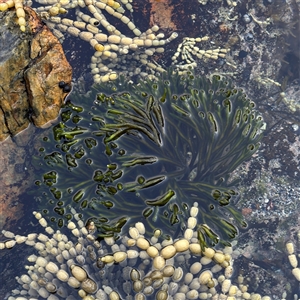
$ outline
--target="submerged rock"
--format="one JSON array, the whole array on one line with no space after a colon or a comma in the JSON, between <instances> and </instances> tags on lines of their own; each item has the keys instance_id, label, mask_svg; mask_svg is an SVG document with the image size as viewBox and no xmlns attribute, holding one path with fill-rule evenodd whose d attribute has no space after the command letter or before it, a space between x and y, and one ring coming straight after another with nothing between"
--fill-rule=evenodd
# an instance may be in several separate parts
<instances>
[{"instance_id":1,"label":"submerged rock","mask_svg":"<svg viewBox=\"0 0 300 300\"><path fill-rule=\"evenodd\" d=\"M1 46L0 57L0 141L5 139L9 136L13 136L27 127L31 121L38 127L42 127L50 121L57 117L61 106L67 93L59 87L59 81L70 83L72 75L72 70L64 55L62 47L58 40L42 22L34 11L29 8L25 8L26 12L26 31L22 32L16 22L16 14L14 10L6 11L0 13L0 42Z\"/></svg>"}]
</instances>

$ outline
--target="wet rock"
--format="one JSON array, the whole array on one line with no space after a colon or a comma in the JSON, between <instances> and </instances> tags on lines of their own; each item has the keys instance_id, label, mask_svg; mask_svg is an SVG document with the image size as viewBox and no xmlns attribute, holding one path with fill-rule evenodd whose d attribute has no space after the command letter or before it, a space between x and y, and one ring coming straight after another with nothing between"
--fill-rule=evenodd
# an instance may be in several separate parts
<instances>
[{"instance_id":1,"label":"wet rock","mask_svg":"<svg viewBox=\"0 0 300 300\"><path fill-rule=\"evenodd\" d=\"M9 136L13 136L27 127L31 121L38 127L42 127L52 120L57 118L60 108L67 93L60 89L58 84L61 80L70 83L72 74L71 68L64 55L62 47L58 40L42 22L33 10L29 8L25 8L26 12L26 32L22 32L16 21L16 14L14 10L0 12L0 42L1 46L0 57L0 141L5 139Z\"/></svg>"},{"instance_id":2,"label":"wet rock","mask_svg":"<svg viewBox=\"0 0 300 300\"><path fill-rule=\"evenodd\" d=\"M26 153L23 147L19 147L9 138L1 143L0 152L0 158L1 162L0 171L0 187L1 191L0 200L0 232L4 227L4 225L13 224L23 216L23 204L19 202L19 197L27 188L30 184L31 176L26 170L25 161Z\"/></svg>"}]
</instances>

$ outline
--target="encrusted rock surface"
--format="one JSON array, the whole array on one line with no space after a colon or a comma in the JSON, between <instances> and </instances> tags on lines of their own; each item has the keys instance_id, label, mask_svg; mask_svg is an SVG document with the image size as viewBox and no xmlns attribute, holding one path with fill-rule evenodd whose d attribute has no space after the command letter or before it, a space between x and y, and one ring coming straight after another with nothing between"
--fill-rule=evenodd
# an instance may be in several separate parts
<instances>
[{"instance_id":1,"label":"encrusted rock surface","mask_svg":"<svg viewBox=\"0 0 300 300\"><path fill-rule=\"evenodd\" d=\"M29 171L26 166L26 150L22 144L28 143L28 138L33 134L34 126L28 126L30 127L17 136L16 140L14 142L10 137L1 143L0 152L0 188L1 192L0 199L0 231L6 226L10 225L13 226L24 214L24 210L23 203L19 202L19 197L30 185L32 181L32 172Z\"/></svg>"},{"instance_id":2,"label":"encrusted rock surface","mask_svg":"<svg viewBox=\"0 0 300 300\"><path fill-rule=\"evenodd\" d=\"M67 94L63 90L59 88L58 84L61 80L70 83L72 74L72 70L64 55L61 45L57 39L41 21L33 10L26 8L26 15L27 23L26 32L21 32L16 20L16 14L14 10L1 12L0 17L0 42L1 46L0 55L0 141L21 131L27 127L32 120L36 126L41 127L58 116L59 111L64 99Z\"/></svg>"}]
</instances>

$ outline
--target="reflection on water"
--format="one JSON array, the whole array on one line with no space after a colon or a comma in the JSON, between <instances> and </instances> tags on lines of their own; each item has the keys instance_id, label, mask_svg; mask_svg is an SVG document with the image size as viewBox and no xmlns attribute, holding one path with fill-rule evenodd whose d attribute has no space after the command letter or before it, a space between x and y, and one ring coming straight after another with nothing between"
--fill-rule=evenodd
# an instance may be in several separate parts
<instances>
[{"instance_id":1,"label":"reflection on water","mask_svg":"<svg viewBox=\"0 0 300 300\"><path fill-rule=\"evenodd\" d=\"M236 6L228 5L226 1L220 2L209 1L205 6L195 1L168 2L172 24L172 31L177 30L179 37L165 47L165 53L147 59L156 60L165 67L171 63L171 59L183 37L210 36L209 42L199 43L198 47L206 49L221 47L231 48L225 59L200 59L190 54L191 49L187 47L181 57L191 57L197 64L196 71L200 74L220 74L230 76L238 86L243 87L249 97L255 101L266 122L265 136L259 151L249 162L243 164L232 176L232 180L241 179L238 188L242 195L240 203L235 204L243 213L248 222L248 228L240 233L235 248L234 279L240 274L249 279L249 290L270 295L272 299L292 299L294 294L299 294L299 284L292 274L286 252L285 245L288 240L292 240L299 252L299 165L299 95L299 28L298 24L299 4L295 1L284 2L276 0L272 1L244 1ZM35 179L34 170L28 162L34 148L40 147L38 139L34 140L31 135L21 145L16 147L11 144L3 144L1 158L3 162L0 183L5 196L1 200L1 218L4 228L23 235L41 230L32 216L32 211L36 209L37 203L24 192ZM25 258L32 253L32 248L18 244L14 249L1 251L0 266L6 279L1 281L1 300L7 292L17 287L14 277L24 273ZM74 65L76 81L73 88L79 89L79 78L88 78L89 71L83 71L79 60L87 46L68 36L66 44L74 48L66 50ZM135 1L133 17L141 21L139 15L147 14L141 1ZM151 0L150 5L157 15L159 12ZM42 202L44 195L35 195ZM162 31L168 32L168 28L162 27ZM83 88L88 89L88 84L84 83ZM88 60L84 69L88 70Z\"/></svg>"}]
</instances>

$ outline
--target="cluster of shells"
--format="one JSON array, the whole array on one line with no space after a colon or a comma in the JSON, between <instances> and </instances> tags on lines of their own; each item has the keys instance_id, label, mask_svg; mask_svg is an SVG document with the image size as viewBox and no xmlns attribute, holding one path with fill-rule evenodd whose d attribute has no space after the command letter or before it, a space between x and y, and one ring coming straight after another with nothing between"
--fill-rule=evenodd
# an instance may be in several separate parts
<instances>
[{"instance_id":1,"label":"cluster of shells","mask_svg":"<svg viewBox=\"0 0 300 300\"><path fill-rule=\"evenodd\" d=\"M88 0L36 0L33 4L31 0L23 2L28 6L32 6L43 18L49 27L60 40L62 42L67 34L77 37L89 43L95 51L91 58L90 68L95 83L104 82L116 79L120 73L126 76L132 76L136 75L143 76L165 72L164 68L151 58L154 54L163 53L166 48L163 47L179 35L174 31L167 39L164 34L159 32L159 27L156 25L142 33L127 15L132 12L131 0L123 0L119 2L112 0L102 0L98 1ZM196 45L196 43L207 41L208 37L201 38L184 38L183 42L179 45L176 52L173 57L173 64L179 70L185 70L189 68L193 68L197 66L196 60L193 57L212 59L224 58L229 49L216 48L216 49L203 50ZM8 0L4 3L0 3L0 11L4 11L15 6L19 24L22 31L25 31L25 14L22 0ZM124 33L124 28L117 28L116 24L113 20L120 22L133 33L130 36ZM72 12L72 17L68 18L63 16L69 12Z\"/></svg>"},{"instance_id":2,"label":"cluster of shells","mask_svg":"<svg viewBox=\"0 0 300 300\"><path fill-rule=\"evenodd\" d=\"M230 6L234 7L238 4L237 3L236 1L226 0L226 1L229 7ZM198 0L199 3L203 5L206 5L208 1L209 0Z\"/></svg>"},{"instance_id":3,"label":"cluster of shells","mask_svg":"<svg viewBox=\"0 0 300 300\"><path fill-rule=\"evenodd\" d=\"M210 38L207 36L203 36L205 37L191 38L187 37L183 39L182 43L179 44L175 53L172 58L172 63L177 69L182 71L190 69L194 69L197 65L197 59L212 59L216 60L219 58L226 58L226 53L231 50L228 48L218 48L206 50L202 49L198 47L198 43L207 41Z\"/></svg>"},{"instance_id":4,"label":"cluster of shells","mask_svg":"<svg viewBox=\"0 0 300 300\"><path fill-rule=\"evenodd\" d=\"M0 5L0 11L5 11L9 9L14 7L16 11L17 18L17 22L20 27L20 30L24 32L25 32L26 28L25 29L26 22L25 17L25 13L23 5L23 0L6 0L8 1L1 2Z\"/></svg>"},{"instance_id":5,"label":"cluster of shells","mask_svg":"<svg viewBox=\"0 0 300 300\"><path fill-rule=\"evenodd\" d=\"M3 231L6 241L0 243L0 249L12 248L17 244L25 243L35 248L36 252L28 257L29 264L25 266L27 273L16 278L19 286L13 290L8 300L41 299L55 300L62 299L76 299L93 300L108 299L112 300L123 299L155 299L160 300L173 299L177 300L188 299L225 299L229 300L238 299L267 300L272 298L266 296L262 297L258 294L250 293L245 280L240 274L234 282L232 278L234 272L231 247L225 247L222 251L208 248L202 251L198 241L196 231L198 208L196 202L190 210L190 216L186 223L186 229L178 239L163 239L160 230L156 230L152 237L147 238L147 234L143 223L139 222L129 229L129 233L117 241L112 238L106 238L104 242L100 243L95 239L93 222L85 226L76 213L73 221L69 222L65 234L59 231L55 231L39 213L34 212L36 218L44 229L44 233L32 233L25 236L17 235L8 231Z\"/></svg>"},{"instance_id":6,"label":"cluster of shells","mask_svg":"<svg viewBox=\"0 0 300 300\"><path fill-rule=\"evenodd\" d=\"M298 260L300 256L299 253L297 258L294 243L290 241L286 243L286 248L288 255L288 259L293 269L292 268L292 273L297 280L298 281L300 281L300 269L298 265ZM298 239L300 243L300 231L298 234Z\"/></svg>"},{"instance_id":7,"label":"cluster of shells","mask_svg":"<svg viewBox=\"0 0 300 300\"><path fill-rule=\"evenodd\" d=\"M156 63L151 61L151 56L156 53L160 53L164 52L164 45L170 42L179 35L174 32L166 39L163 33L158 33L159 27L155 26L142 33L130 18L132 7L130 0L123 0L119 2L112 0L102 0L98 1L88 0L36 0L33 4L34 8L44 19L49 28L51 28L56 36L63 42L66 34L77 37L89 43L91 47L95 50L94 54L91 58L91 71L93 75L94 82L104 82L117 79L119 73L130 76L137 75L146 76L150 73L163 72L164 70L161 66ZM27 0L26 5L31 6L33 1ZM116 24L121 24L118 29Z\"/></svg>"}]
</instances>

